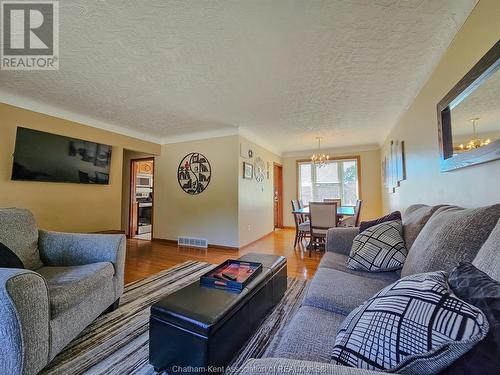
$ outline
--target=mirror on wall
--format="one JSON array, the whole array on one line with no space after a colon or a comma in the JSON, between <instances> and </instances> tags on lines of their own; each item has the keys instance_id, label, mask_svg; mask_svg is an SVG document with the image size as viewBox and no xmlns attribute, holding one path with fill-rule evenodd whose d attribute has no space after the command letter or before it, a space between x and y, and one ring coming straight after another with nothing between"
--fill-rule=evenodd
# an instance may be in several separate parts
<instances>
[{"instance_id":1,"label":"mirror on wall","mask_svg":"<svg viewBox=\"0 0 500 375\"><path fill-rule=\"evenodd\" d=\"M500 45L498 41L494 46L441 101L438 105L438 116L441 153L441 171L448 171L494 160L500 158Z\"/></svg>"},{"instance_id":2,"label":"mirror on wall","mask_svg":"<svg viewBox=\"0 0 500 375\"><path fill-rule=\"evenodd\" d=\"M474 91L462 100L463 101L451 110L451 115L452 135L454 155L461 153L470 151L487 145L500 139L500 70L498 70L489 77Z\"/></svg>"}]
</instances>

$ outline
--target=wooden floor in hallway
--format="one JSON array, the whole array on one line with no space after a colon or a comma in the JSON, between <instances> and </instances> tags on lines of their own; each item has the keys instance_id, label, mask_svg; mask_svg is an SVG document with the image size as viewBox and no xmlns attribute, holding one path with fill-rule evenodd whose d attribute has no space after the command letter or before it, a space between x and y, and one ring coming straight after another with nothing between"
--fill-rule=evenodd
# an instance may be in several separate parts
<instances>
[{"instance_id":1,"label":"wooden floor in hallway","mask_svg":"<svg viewBox=\"0 0 500 375\"><path fill-rule=\"evenodd\" d=\"M128 239L125 273L125 282L128 283L157 273L165 269L189 260L201 261L209 263L218 264L228 259L235 259L247 253L252 252L266 253L286 256L288 265L288 276L305 279L313 277L323 253L322 252L312 253L311 258L305 248L306 243L294 249L293 245L295 231L291 229L278 229L267 236L239 250L213 248L205 249L182 248L160 241L151 241L136 239Z\"/></svg>"}]
</instances>

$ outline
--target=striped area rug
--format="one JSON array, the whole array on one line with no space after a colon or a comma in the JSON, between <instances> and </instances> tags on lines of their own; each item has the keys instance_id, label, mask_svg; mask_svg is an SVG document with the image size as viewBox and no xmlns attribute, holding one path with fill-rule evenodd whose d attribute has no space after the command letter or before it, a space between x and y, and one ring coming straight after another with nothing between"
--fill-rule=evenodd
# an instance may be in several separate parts
<instances>
[{"instance_id":1,"label":"striped area rug","mask_svg":"<svg viewBox=\"0 0 500 375\"><path fill-rule=\"evenodd\" d=\"M156 373L148 362L148 345L149 307L163 297L196 280L214 266L203 262L189 261L142 280L127 284L118 309L111 313L101 316L88 327L62 352L43 370L42 374L93 374L119 375L130 374L151 375ZM268 349L272 349L281 336L284 327L300 305L307 281L289 278L287 292L277 307L266 317L258 331L250 338L235 358L229 367L234 368L244 363L249 358L258 358Z\"/></svg>"}]
</instances>

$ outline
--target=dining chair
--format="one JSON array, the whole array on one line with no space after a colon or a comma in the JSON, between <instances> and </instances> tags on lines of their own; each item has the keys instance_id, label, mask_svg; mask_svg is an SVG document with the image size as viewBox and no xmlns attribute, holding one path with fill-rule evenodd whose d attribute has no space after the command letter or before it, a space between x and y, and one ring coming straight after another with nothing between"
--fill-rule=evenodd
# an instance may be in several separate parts
<instances>
[{"instance_id":1,"label":"dining chair","mask_svg":"<svg viewBox=\"0 0 500 375\"><path fill-rule=\"evenodd\" d=\"M355 213L355 227L359 227L360 223L360 216L362 204L363 201L358 199L356 202Z\"/></svg>"},{"instance_id":2,"label":"dining chair","mask_svg":"<svg viewBox=\"0 0 500 375\"><path fill-rule=\"evenodd\" d=\"M298 202L298 207L301 209L305 207L307 207L307 205L304 205L302 200L300 199L296 202ZM306 215L302 215L302 222L308 221L308 216Z\"/></svg>"},{"instance_id":3,"label":"dining chair","mask_svg":"<svg viewBox=\"0 0 500 375\"><path fill-rule=\"evenodd\" d=\"M347 217L342 220L339 225L339 226L346 227L359 227L360 223L360 217L362 202L362 200L356 200L356 205L354 209L354 216Z\"/></svg>"},{"instance_id":4,"label":"dining chair","mask_svg":"<svg viewBox=\"0 0 500 375\"><path fill-rule=\"evenodd\" d=\"M341 201L341 199L339 198L327 198L323 199L323 202L336 202L337 204L337 208L342 206Z\"/></svg>"},{"instance_id":5,"label":"dining chair","mask_svg":"<svg viewBox=\"0 0 500 375\"><path fill-rule=\"evenodd\" d=\"M309 249L309 257L313 249L315 250L319 247L324 245L328 229L336 227L338 223L337 216L337 202L309 202L310 218L310 233L311 239Z\"/></svg>"},{"instance_id":6,"label":"dining chair","mask_svg":"<svg viewBox=\"0 0 500 375\"><path fill-rule=\"evenodd\" d=\"M310 225L309 221L304 220L304 215L300 214L293 213L294 218L296 231L295 233L294 248L296 247L298 243L302 241L305 238L309 236L310 230ZM293 212L300 208L298 200L291 200L292 208L292 212Z\"/></svg>"}]
</instances>

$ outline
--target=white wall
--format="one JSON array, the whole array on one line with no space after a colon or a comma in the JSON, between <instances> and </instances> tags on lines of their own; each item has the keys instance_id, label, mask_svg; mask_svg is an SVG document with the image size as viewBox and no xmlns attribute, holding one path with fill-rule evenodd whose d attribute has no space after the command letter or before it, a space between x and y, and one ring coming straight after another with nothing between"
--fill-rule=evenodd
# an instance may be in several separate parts
<instances>
[{"instance_id":1,"label":"white wall","mask_svg":"<svg viewBox=\"0 0 500 375\"><path fill-rule=\"evenodd\" d=\"M440 172L436 105L494 44L500 37L500 0L481 0L475 8L455 38L435 70L410 107L402 117L387 138L386 145L392 139L405 140L407 166L407 178L393 195L383 191L383 210L387 212L397 209L403 210L413 203L437 204L442 203L454 204L469 207L487 205L500 202L500 160L445 173Z\"/></svg>"},{"instance_id":2,"label":"white wall","mask_svg":"<svg viewBox=\"0 0 500 375\"><path fill-rule=\"evenodd\" d=\"M361 172L361 198L363 202L361 213L361 219L367 220L379 217L382 211L381 198L380 150L374 147L365 148L345 150L334 149L325 151L331 158L360 156ZM291 211L291 199L298 199L297 186L297 160L309 159L313 151L309 153L297 154L283 158L284 200L284 212L283 214L285 226L294 226L294 220Z\"/></svg>"},{"instance_id":3,"label":"white wall","mask_svg":"<svg viewBox=\"0 0 500 375\"><path fill-rule=\"evenodd\" d=\"M253 159L239 157L239 203L238 207L239 211L239 243L241 247L250 243L268 234L274 230L273 171L273 162L281 164L281 158L273 153L240 136L240 144L243 143L253 150ZM269 163L269 178L266 177L262 182L257 182L254 177L252 180L243 179L243 163L244 161L254 164L256 157L262 158L265 164Z\"/></svg>"}]
</instances>

